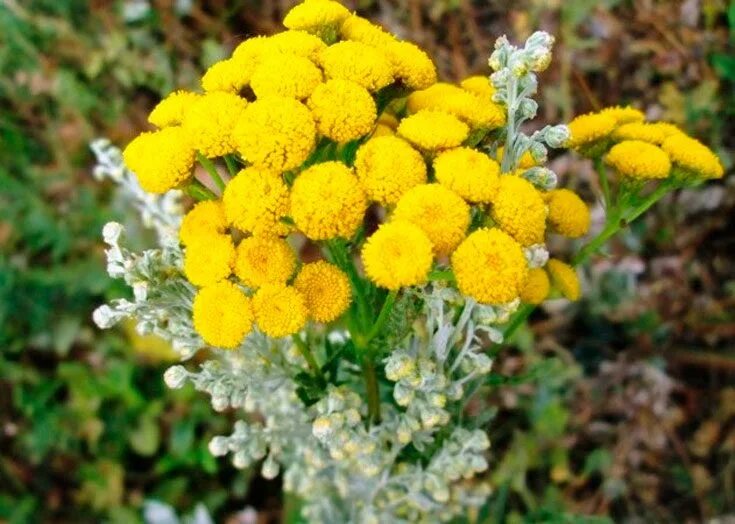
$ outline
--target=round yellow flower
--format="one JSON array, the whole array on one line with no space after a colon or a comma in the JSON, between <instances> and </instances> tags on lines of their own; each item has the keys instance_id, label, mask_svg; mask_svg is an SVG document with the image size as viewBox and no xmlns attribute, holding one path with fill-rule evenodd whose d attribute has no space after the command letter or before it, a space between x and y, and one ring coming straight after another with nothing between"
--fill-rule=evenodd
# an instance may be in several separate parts
<instances>
[{"instance_id":1,"label":"round yellow flower","mask_svg":"<svg viewBox=\"0 0 735 524\"><path fill-rule=\"evenodd\" d=\"M499 188L500 178L499 180L500 167L496 161L491 159L485 154L469 148L462 147L448 150L439 154L435 159L433 165L436 178L439 183L450 189L466 200L473 203L488 203L493 200Z\"/></svg>"},{"instance_id":2,"label":"round yellow flower","mask_svg":"<svg viewBox=\"0 0 735 524\"><path fill-rule=\"evenodd\" d=\"M380 48L395 41L394 36L385 31L380 27L361 17L353 14L344 20L340 29L340 33L343 39L352 41L356 41Z\"/></svg>"},{"instance_id":3,"label":"round yellow flower","mask_svg":"<svg viewBox=\"0 0 735 524\"><path fill-rule=\"evenodd\" d=\"M616 140L620 141L627 140L637 140L646 142L660 146L667 137L681 132L676 126L666 123L654 123L632 122L620 126L612 133L612 137Z\"/></svg>"},{"instance_id":4,"label":"round yellow flower","mask_svg":"<svg viewBox=\"0 0 735 524\"><path fill-rule=\"evenodd\" d=\"M281 53L292 54L304 57L316 62L320 53L327 47L322 39L305 31L297 30L290 30L278 33L267 38L265 48L263 55L270 53Z\"/></svg>"},{"instance_id":5,"label":"round yellow flower","mask_svg":"<svg viewBox=\"0 0 735 524\"><path fill-rule=\"evenodd\" d=\"M356 173L369 199L384 205L395 204L404 193L413 187L426 182L427 169L421 154L400 138L391 135L372 138L358 149L355 160L355 167Z\"/></svg>"},{"instance_id":6,"label":"round yellow flower","mask_svg":"<svg viewBox=\"0 0 735 524\"><path fill-rule=\"evenodd\" d=\"M193 301L193 324L196 331L207 344L220 348L233 349L240 345L245 336L252 330L253 314L250 299L235 285L227 280L199 289Z\"/></svg>"},{"instance_id":7,"label":"round yellow flower","mask_svg":"<svg viewBox=\"0 0 735 524\"><path fill-rule=\"evenodd\" d=\"M155 106L148 117L148 122L159 128L168 127L181 124L188 109L200 95L195 93L179 90L168 95Z\"/></svg>"},{"instance_id":8,"label":"round yellow flower","mask_svg":"<svg viewBox=\"0 0 735 524\"><path fill-rule=\"evenodd\" d=\"M545 267L548 272L555 287L561 292L563 296L570 300L575 301L579 299L581 295L581 291L579 279L574 268L567 264L557 259L550 259Z\"/></svg>"},{"instance_id":9,"label":"round yellow flower","mask_svg":"<svg viewBox=\"0 0 735 524\"><path fill-rule=\"evenodd\" d=\"M260 63L254 70L250 84L253 91L258 98L270 96L280 96L298 99L307 99L322 80L322 74L318 67L307 58L291 54L279 53L271 53L262 59Z\"/></svg>"},{"instance_id":10,"label":"round yellow flower","mask_svg":"<svg viewBox=\"0 0 735 524\"><path fill-rule=\"evenodd\" d=\"M617 121L615 117L609 115L596 113L592 113L578 116L571 121L568 126L571 135L566 145L573 149L579 149L593 144L605 138L614 130L617 125Z\"/></svg>"},{"instance_id":11,"label":"round yellow flower","mask_svg":"<svg viewBox=\"0 0 735 524\"><path fill-rule=\"evenodd\" d=\"M219 92L224 92L233 94L237 94L242 88L249 84L253 71L253 64L244 65L240 60L230 59L226 59L217 62L210 66L202 77L201 82L202 87L206 93Z\"/></svg>"},{"instance_id":12,"label":"round yellow flower","mask_svg":"<svg viewBox=\"0 0 735 524\"><path fill-rule=\"evenodd\" d=\"M235 248L229 235L218 234L199 237L187 245L184 260L184 274L191 283L197 286L205 286L216 283L230 276L235 258Z\"/></svg>"},{"instance_id":13,"label":"round yellow flower","mask_svg":"<svg viewBox=\"0 0 735 524\"><path fill-rule=\"evenodd\" d=\"M657 146L638 140L626 140L612 147L605 157L605 162L615 168L621 176L630 179L642 180L667 178L671 169L671 163L668 154Z\"/></svg>"},{"instance_id":14,"label":"round yellow flower","mask_svg":"<svg viewBox=\"0 0 735 524\"><path fill-rule=\"evenodd\" d=\"M674 134L665 139L661 146L664 151L669 154L671 159L676 166L687 172L699 177L707 179L714 179L721 178L724 174L724 169L718 157L714 152L697 140L682 134Z\"/></svg>"},{"instance_id":15,"label":"round yellow flower","mask_svg":"<svg viewBox=\"0 0 735 524\"><path fill-rule=\"evenodd\" d=\"M435 83L437 79L436 67L432 61L426 53L416 45L409 42L399 41L393 41L384 44L381 48L386 54L393 65L394 71L394 75L406 86L411 89L424 89Z\"/></svg>"},{"instance_id":16,"label":"round yellow flower","mask_svg":"<svg viewBox=\"0 0 735 524\"><path fill-rule=\"evenodd\" d=\"M245 83L248 84L253 71L266 51L273 48L272 37L257 36L245 40L238 45L233 52L231 59L241 70L242 78L246 79Z\"/></svg>"},{"instance_id":17,"label":"round yellow flower","mask_svg":"<svg viewBox=\"0 0 735 524\"><path fill-rule=\"evenodd\" d=\"M339 79L333 79L317 86L307 103L312 112L319 133L339 143L345 143L368 134L372 129L375 122L377 109L373 98L366 89L351 81Z\"/></svg>"},{"instance_id":18,"label":"round yellow flower","mask_svg":"<svg viewBox=\"0 0 735 524\"><path fill-rule=\"evenodd\" d=\"M294 282L294 287L303 295L309 316L317 322L327 323L336 319L346 311L351 301L351 289L349 280L346 274L336 266L325 261L318 261L303 265Z\"/></svg>"},{"instance_id":19,"label":"round yellow flower","mask_svg":"<svg viewBox=\"0 0 735 524\"><path fill-rule=\"evenodd\" d=\"M644 113L630 106L621 107L623 106L612 106L601 110L599 114L611 117L615 120L617 125L621 125L633 122L640 122L644 121L645 117Z\"/></svg>"},{"instance_id":20,"label":"round yellow flower","mask_svg":"<svg viewBox=\"0 0 735 524\"><path fill-rule=\"evenodd\" d=\"M589 209L582 199L578 195L572 191L567 189L557 189L549 192L544 195L548 208L548 221L553 230L567 237L574 238L580 237L588 233L590 222L590 214Z\"/></svg>"},{"instance_id":21,"label":"round yellow flower","mask_svg":"<svg viewBox=\"0 0 735 524\"><path fill-rule=\"evenodd\" d=\"M293 251L286 241L277 237L254 237L243 239L237 247L234 268L234 272L241 282L250 288L255 289L266 284L285 284L292 276L296 266L296 257Z\"/></svg>"},{"instance_id":22,"label":"round yellow flower","mask_svg":"<svg viewBox=\"0 0 735 524\"><path fill-rule=\"evenodd\" d=\"M539 305L548 297L550 290L550 282L546 271L540 268L533 268L528 271L528 275L525 283L520 293L520 299L525 303L535 305Z\"/></svg>"},{"instance_id":23,"label":"round yellow flower","mask_svg":"<svg viewBox=\"0 0 735 524\"><path fill-rule=\"evenodd\" d=\"M254 295L252 301L256 323L261 331L270 337L277 338L295 334L303 328L307 319L307 311L305 301L301 293L291 286L273 284L269 284L261 287Z\"/></svg>"},{"instance_id":24,"label":"round yellow flower","mask_svg":"<svg viewBox=\"0 0 735 524\"><path fill-rule=\"evenodd\" d=\"M527 150L520 157L517 162L516 169L525 170L529 169L538 165L529 151ZM502 164L503 157L504 153L504 146L497 147L496 156L498 164Z\"/></svg>"},{"instance_id":25,"label":"round yellow flower","mask_svg":"<svg viewBox=\"0 0 735 524\"><path fill-rule=\"evenodd\" d=\"M493 203L491 211L492 217L500 228L511 236L523 246L527 246L543 242L547 213L546 206L540 193L531 183L520 177L509 175L505 175L501 177L499 190Z\"/></svg>"},{"instance_id":26,"label":"round yellow flower","mask_svg":"<svg viewBox=\"0 0 735 524\"><path fill-rule=\"evenodd\" d=\"M398 201L390 220L407 222L411 223L422 229L432 243L435 253L439 255L447 254L453 250L464 238L470 222L470 209L466 202L454 192L439 184L434 183L416 186L405 193Z\"/></svg>"},{"instance_id":27,"label":"round yellow flower","mask_svg":"<svg viewBox=\"0 0 735 524\"><path fill-rule=\"evenodd\" d=\"M496 228L482 228L471 233L457 248L450 259L459 290L465 295L485 304L499 304L509 302L517 298L526 280L527 274L526 260L521 247L513 238Z\"/></svg>"},{"instance_id":28,"label":"round yellow flower","mask_svg":"<svg viewBox=\"0 0 735 524\"><path fill-rule=\"evenodd\" d=\"M246 160L256 166L278 172L292 169L304 162L314 148L316 137L316 127L310 112L302 103L290 98L273 96L259 99L247 106L233 132L233 139L238 150Z\"/></svg>"},{"instance_id":29,"label":"round yellow flower","mask_svg":"<svg viewBox=\"0 0 735 524\"><path fill-rule=\"evenodd\" d=\"M361 42L349 41L343 41L326 48L320 55L319 62L327 77L348 80L354 82L371 91L377 91L393 82L393 69L391 63L386 56L375 48Z\"/></svg>"},{"instance_id":30,"label":"round yellow flower","mask_svg":"<svg viewBox=\"0 0 735 524\"><path fill-rule=\"evenodd\" d=\"M259 236L276 235L282 236L288 234L289 226L281 220L288 215L289 207L289 191L281 176L269 171L253 167L249 167L240 171L226 186L222 198L226 217L228 222L239 229Z\"/></svg>"},{"instance_id":31,"label":"round yellow flower","mask_svg":"<svg viewBox=\"0 0 735 524\"><path fill-rule=\"evenodd\" d=\"M455 116L468 124L473 128L492 129L502 126L505 122L505 112L501 106L491 103L470 92L448 83L436 83L426 89L412 92L407 101L407 108L412 114L424 109L433 109L443 111Z\"/></svg>"},{"instance_id":32,"label":"round yellow flower","mask_svg":"<svg viewBox=\"0 0 735 524\"><path fill-rule=\"evenodd\" d=\"M303 30L320 36L327 39L332 40L336 38L340 26L343 21L350 16L349 10L336 1L328 0L307 0L295 6L288 12L283 21L284 26L290 29Z\"/></svg>"},{"instance_id":33,"label":"round yellow flower","mask_svg":"<svg viewBox=\"0 0 735 524\"><path fill-rule=\"evenodd\" d=\"M425 233L416 225L403 221L394 221L380 226L378 230L368 238L363 247L361 256L365 272L369 279L379 286L392 290L397 290L404 286L418 285L425 282L433 261L432 246L431 242Z\"/></svg>"},{"instance_id":34,"label":"round yellow flower","mask_svg":"<svg viewBox=\"0 0 735 524\"><path fill-rule=\"evenodd\" d=\"M161 194L177 186L190 177L195 157L195 151L188 133L180 127L168 127L158 131L142 133L130 142L123 152L123 158L126 165L131 171L135 173L142 188L149 193Z\"/></svg>"},{"instance_id":35,"label":"round yellow flower","mask_svg":"<svg viewBox=\"0 0 735 524\"><path fill-rule=\"evenodd\" d=\"M324 240L338 237L349 238L355 233L362 222L367 206L366 198L358 180L348 167L339 162L325 162L310 167L299 175L293 185L291 193L291 215L298 229L312 240Z\"/></svg>"},{"instance_id":36,"label":"round yellow flower","mask_svg":"<svg viewBox=\"0 0 735 524\"><path fill-rule=\"evenodd\" d=\"M220 92L211 92L199 97L190 107L186 113L183 123L183 127L189 134L195 147L206 157L212 158L235 152L235 147L232 136L233 130L246 108L247 104L246 100L232 93Z\"/></svg>"},{"instance_id":37,"label":"round yellow flower","mask_svg":"<svg viewBox=\"0 0 735 524\"><path fill-rule=\"evenodd\" d=\"M495 89L490 81L489 77L478 75L469 77L461 81L460 86L464 89L477 95L488 101L492 101L492 98L495 93Z\"/></svg>"},{"instance_id":38,"label":"round yellow flower","mask_svg":"<svg viewBox=\"0 0 735 524\"><path fill-rule=\"evenodd\" d=\"M469 127L456 117L445 112L432 110L422 110L400 121L397 133L424 151L436 151L459 146L469 135Z\"/></svg>"},{"instance_id":39,"label":"round yellow flower","mask_svg":"<svg viewBox=\"0 0 735 524\"><path fill-rule=\"evenodd\" d=\"M224 233L227 226L222 202L218 200L208 200L197 203L183 218L179 231L179 238L182 244L187 245L196 239L205 236L220 234Z\"/></svg>"}]
</instances>

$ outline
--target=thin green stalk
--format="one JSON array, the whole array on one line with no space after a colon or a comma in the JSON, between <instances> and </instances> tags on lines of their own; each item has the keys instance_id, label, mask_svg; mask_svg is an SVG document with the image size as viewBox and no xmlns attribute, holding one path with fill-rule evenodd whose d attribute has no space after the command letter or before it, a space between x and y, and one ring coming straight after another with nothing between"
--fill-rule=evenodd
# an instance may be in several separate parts
<instances>
[{"instance_id":1,"label":"thin green stalk","mask_svg":"<svg viewBox=\"0 0 735 524\"><path fill-rule=\"evenodd\" d=\"M299 334L294 334L292 338L296 345L300 353L304 358L315 376L326 382L320 367L318 365L311 351L306 343L301 338Z\"/></svg>"},{"instance_id":2,"label":"thin green stalk","mask_svg":"<svg viewBox=\"0 0 735 524\"><path fill-rule=\"evenodd\" d=\"M199 152L197 152L197 160L207 172L210 176L215 184L219 189L220 191L224 191L225 186L224 182L217 171L216 167L212 161L207 158Z\"/></svg>"},{"instance_id":3,"label":"thin green stalk","mask_svg":"<svg viewBox=\"0 0 735 524\"><path fill-rule=\"evenodd\" d=\"M607 176L607 172L606 167L601 157L596 157L594 160L594 165L597 172L599 176L600 183L603 194L603 199L604 205L606 212L610 209L611 201L611 195L609 181Z\"/></svg>"},{"instance_id":4,"label":"thin green stalk","mask_svg":"<svg viewBox=\"0 0 735 524\"><path fill-rule=\"evenodd\" d=\"M236 160L232 155L229 154L224 156L224 160L229 173L231 177L235 177L239 171Z\"/></svg>"},{"instance_id":5,"label":"thin green stalk","mask_svg":"<svg viewBox=\"0 0 735 524\"><path fill-rule=\"evenodd\" d=\"M536 307L536 306L529 304L522 304L512 317L503 332L504 339L508 339L529 317Z\"/></svg>"},{"instance_id":6,"label":"thin green stalk","mask_svg":"<svg viewBox=\"0 0 735 524\"><path fill-rule=\"evenodd\" d=\"M366 386L368 406L368 420L369 424L375 424L379 422L381 417L380 401L377 377L374 360L367 354L363 357L362 364L363 374Z\"/></svg>"},{"instance_id":7,"label":"thin green stalk","mask_svg":"<svg viewBox=\"0 0 735 524\"><path fill-rule=\"evenodd\" d=\"M183 187L183 191L190 196L198 201L208 200L212 200L218 198L215 194L200 182L194 178L187 186Z\"/></svg>"},{"instance_id":8,"label":"thin green stalk","mask_svg":"<svg viewBox=\"0 0 735 524\"><path fill-rule=\"evenodd\" d=\"M377 319L367 336L367 341L368 343L376 336L380 333L391 312L397 296L397 290L392 290L387 296L380 311Z\"/></svg>"}]
</instances>

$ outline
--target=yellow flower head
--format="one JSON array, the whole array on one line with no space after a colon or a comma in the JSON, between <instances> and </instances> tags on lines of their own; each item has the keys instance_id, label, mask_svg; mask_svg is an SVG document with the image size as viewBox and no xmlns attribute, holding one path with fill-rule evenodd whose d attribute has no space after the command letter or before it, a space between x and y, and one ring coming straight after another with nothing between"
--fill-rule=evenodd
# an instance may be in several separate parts
<instances>
[{"instance_id":1,"label":"yellow flower head","mask_svg":"<svg viewBox=\"0 0 735 524\"><path fill-rule=\"evenodd\" d=\"M363 87L351 81L339 79L333 79L317 86L307 103L312 112L319 133L339 143L345 143L368 134L372 130L377 114L375 102L369 92Z\"/></svg>"},{"instance_id":2,"label":"yellow flower head","mask_svg":"<svg viewBox=\"0 0 735 524\"><path fill-rule=\"evenodd\" d=\"M434 183L416 186L405 193L398 202L393 212L391 220L407 222L411 223L422 229L432 243L435 253L439 255L448 254L461 242L465 235L470 222L470 207L457 194L442 185Z\"/></svg>"},{"instance_id":3,"label":"yellow flower head","mask_svg":"<svg viewBox=\"0 0 735 524\"><path fill-rule=\"evenodd\" d=\"M485 304L500 304L509 302L518 297L527 277L527 269L526 260L521 247L513 238L497 228L482 228L472 233L460 244L451 257L452 268L454 272L459 290L465 295Z\"/></svg>"},{"instance_id":4,"label":"yellow flower head","mask_svg":"<svg viewBox=\"0 0 735 524\"><path fill-rule=\"evenodd\" d=\"M216 283L230 276L235 258L235 250L232 240L229 235L218 234L199 237L187 245L185 253L184 266L184 274L191 283L197 286L205 286Z\"/></svg>"},{"instance_id":5,"label":"yellow flower head","mask_svg":"<svg viewBox=\"0 0 735 524\"><path fill-rule=\"evenodd\" d=\"M312 240L324 240L338 237L349 238L354 234L362 222L367 206L366 198L358 180L348 167L339 162L326 162L309 167L299 175L293 185L291 193L291 216L299 230Z\"/></svg>"},{"instance_id":6,"label":"yellow flower head","mask_svg":"<svg viewBox=\"0 0 735 524\"><path fill-rule=\"evenodd\" d=\"M661 146L664 151L669 154L672 161L679 168L699 178L710 179L714 179L721 178L724 173L724 169L719 159L714 152L697 140L682 134L674 134L665 139Z\"/></svg>"},{"instance_id":7,"label":"yellow flower head","mask_svg":"<svg viewBox=\"0 0 735 524\"><path fill-rule=\"evenodd\" d=\"M420 153L414 149L402 139L392 135L371 138L357 150L355 162L356 173L369 199L384 205L395 204L404 193L413 187L426 182L427 172L426 165Z\"/></svg>"},{"instance_id":8,"label":"yellow flower head","mask_svg":"<svg viewBox=\"0 0 735 524\"><path fill-rule=\"evenodd\" d=\"M459 146L467 137L469 133L469 127L456 117L445 112L432 110L422 110L400 121L397 133L424 151L436 151Z\"/></svg>"},{"instance_id":9,"label":"yellow flower head","mask_svg":"<svg viewBox=\"0 0 735 524\"><path fill-rule=\"evenodd\" d=\"M304 57L316 62L321 52L326 48L326 44L318 37L305 31L297 30L290 30L281 32L267 38L264 54L273 53L279 53L292 54Z\"/></svg>"},{"instance_id":10,"label":"yellow flower head","mask_svg":"<svg viewBox=\"0 0 735 524\"><path fill-rule=\"evenodd\" d=\"M326 39L331 40L335 39L342 22L351 15L349 10L336 1L328 0L306 0L291 9L287 14L283 22L284 26L290 29L307 31Z\"/></svg>"},{"instance_id":11,"label":"yellow flower head","mask_svg":"<svg viewBox=\"0 0 735 524\"><path fill-rule=\"evenodd\" d=\"M522 154L517 163L516 168L522 170L526 170L539 165L528 150ZM502 163L504 152L504 148L505 147L501 146L497 148L496 154L497 162Z\"/></svg>"},{"instance_id":12,"label":"yellow flower head","mask_svg":"<svg viewBox=\"0 0 735 524\"><path fill-rule=\"evenodd\" d=\"M236 63L242 70L243 78L247 79L245 83L249 83L249 80L255 67L259 62L264 53L273 47L272 41L272 37L257 36L245 40L236 47L232 54L232 61Z\"/></svg>"},{"instance_id":13,"label":"yellow flower head","mask_svg":"<svg viewBox=\"0 0 735 524\"><path fill-rule=\"evenodd\" d=\"M439 154L435 159L433 165L436 178L439 183L450 189L466 200L473 203L488 203L493 200L499 188L500 178L499 180L500 167L496 161L491 159L485 154L470 148L462 147L448 150Z\"/></svg>"},{"instance_id":14,"label":"yellow flower head","mask_svg":"<svg viewBox=\"0 0 735 524\"><path fill-rule=\"evenodd\" d=\"M667 177L671 169L671 163L668 154L657 146L638 140L625 140L612 147L605 157L606 163L614 167L622 177L634 180L662 179Z\"/></svg>"},{"instance_id":15,"label":"yellow flower head","mask_svg":"<svg viewBox=\"0 0 735 524\"><path fill-rule=\"evenodd\" d=\"M270 96L280 96L298 99L307 99L322 80L322 74L318 67L307 58L293 54L277 53L271 53L264 57L254 71L251 80L251 88L258 98Z\"/></svg>"},{"instance_id":16,"label":"yellow flower head","mask_svg":"<svg viewBox=\"0 0 735 524\"><path fill-rule=\"evenodd\" d=\"M471 92L487 101L492 101L492 98L495 93L495 89L487 76L478 75L469 77L461 81L460 86L467 91Z\"/></svg>"},{"instance_id":17,"label":"yellow flower head","mask_svg":"<svg viewBox=\"0 0 735 524\"><path fill-rule=\"evenodd\" d=\"M546 206L540 193L531 183L520 177L509 175L505 175L501 177L499 190L492 206L492 217L501 229L510 235L522 245L527 246L543 242L547 213Z\"/></svg>"},{"instance_id":18,"label":"yellow flower head","mask_svg":"<svg viewBox=\"0 0 735 524\"><path fill-rule=\"evenodd\" d=\"M130 142L123 152L123 158L126 165L131 171L135 173L142 188L149 193L161 194L175 187L190 177L195 157L195 151L188 133L180 127L168 127L158 131L142 133Z\"/></svg>"},{"instance_id":19,"label":"yellow flower head","mask_svg":"<svg viewBox=\"0 0 735 524\"><path fill-rule=\"evenodd\" d=\"M590 213L588 207L577 194L570 190L566 189L557 189L549 192L544 195L548 208L548 221L553 230L567 237L574 238L580 237L584 235L588 232L590 224Z\"/></svg>"},{"instance_id":20,"label":"yellow flower head","mask_svg":"<svg viewBox=\"0 0 735 524\"><path fill-rule=\"evenodd\" d=\"M226 186L222 198L227 222L241 230L258 236L277 235L282 236L288 234L289 226L281 220L288 215L289 207L289 193L288 188L279 175L269 171L253 167L249 167L240 171Z\"/></svg>"},{"instance_id":21,"label":"yellow flower head","mask_svg":"<svg viewBox=\"0 0 735 524\"><path fill-rule=\"evenodd\" d=\"M599 114L611 117L615 120L617 125L621 125L633 122L640 122L644 121L645 117L644 113L630 106L621 107L623 106L612 106L601 110Z\"/></svg>"},{"instance_id":22,"label":"yellow flower head","mask_svg":"<svg viewBox=\"0 0 735 524\"><path fill-rule=\"evenodd\" d=\"M199 97L191 106L186 113L183 124L184 129L189 133L195 148L208 158L213 158L234 152L235 148L232 137L233 130L246 108L247 104L246 100L232 93L220 92L212 92Z\"/></svg>"},{"instance_id":23,"label":"yellow flower head","mask_svg":"<svg viewBox=\"0 0 735 524\"><path fill-rule=\"evenodd\" d=\"M327 77L348 80L356 83L370 91L377 91L393 82L393 69L391 63L384 53L364 43L353 41L342 41L326 48L320 55L319 62Z\"/></svg>"},{"instance_id":24,"label":"yellow flower head","mask_svg":"<svg viewBox=\"0 0 735 524\"><path fill-rule=\"evenodd\" d=\"M294 287L303 295L309 317L318 322L327 323L336 319L346 311L351 301L351 290L350 283L346 274L336 266L325 261L318 261L303 265L294 282Z\"/></svg>"},{"instance_id":25,"label":"yellow flower head","mask_svg":"<svg viewBox=\"0 0 735 524\"><path fill-rule=\"evenodd\" d=\"M233 138L238 150L246 160L256 166L278 172L289 170L299 166L309 155L314 147L316 138L316 127L310 112L305 106L296 100L289 98L273 96L259 99L247 106L233 132Z\"/></svg>"},{"instance_id":26,"label":"yellow flower head","mask_svg":"<svg viewBox=\"0 0 735 524\"><path fill-rule=\"evenodd\" d=\"M301 330L307 322L307 311L304 297L295 288L281 284L269 284L261 287L254 295L252 301L256 322L260 330L267 335L274 338L283 337L294 334Z\"/></svg>"},{"instance_id":27,"label":"yellow flower head","mask_svg":"<svg viewBox=\"0 0 735 524\"><path fill-rule=\"evenodd\" d=\"M227 226L223 206L220 200L208 200L197 203L184 217L181 224L179 232L179 238L182 244L187 245L196 239L202 237L224 233Z\"/></svg>"},{"instance_id":28,"label":"yellow flower head","mask_svg":"<svg viewBox=\"0 0 735 524\"><path fill-rule=\"evenodd\" d=\"M533 268L528 271L528 275L525 284L521 290L520 295L520 299L525 303L535 305L539 305L548 297L550 290L550 282L546 271L540 268Z\"/></svg>"},{"instance_id":29,"label":"yellow flower head","mask_svg":"<svg viewBox=\"0 0 735 524\"><path fill-rule=\"evenodd\" d=\"M193 324L196 331L206 343L219 348L232 349L236 348L251 330L253 321L253 313L250 299L235 285L227 280L199 289L193 301Z\"/></svg>"},{"instance_id":30,"label":"yellow flower head","mask_svg":"<svg viewBox=\"0 0 735 524\"><path fill-rule=\"evenodd\" d=\"M201 80L201 84L204 91L209 93L216 92L223 92L236 94L245 86L249 84L254 68L254 63L244 64L241 61L233 59L225 59L215 63L206 71Z\"/></svg>"},{"instance_id":31,"label":"yellow flower head","mask_svg":"<svg viewBox=\"0 0 735 524\"><path fill-rule=\"evenodd\" d=\"M620 126L612 133L612 137L617 141L630 140L637 140L646 142L660 146L667 137L681 132L676 126L666 123L654 123L632 122Z\"/></svg>"},{"instance_id":32,"label":"yellow flower head","mask_svg":"<svg viewBox=\"0 0 735 524\"><path fill-rule=\"evenodd\" d=\"M340 33L343 39L352 41L356 41L380 48L385 46L395 41L394 36L385 31L380 27L361 17L353 14L344 20L340 29Z\"/></svg>"},{"instance_id":33,"label":"yellow flower head","mask_svg":"<svg viewBox=\"0 0 735 524\"><path fill-rule=\"evenodd\" d=\"M378 230L368 238L362 249L361 257L367 277L378 286L392 290L397 290L404 286L418 285L425 282L433 261L432 246L431 242L425 233L416 225L403 221L394 221L380 226Z\"/></svg>"},{"instance_id":34,"label":"yellow flower head","mask_svg":"<svg viewBox=\"0 0 735 524\"><path fill-rule=\"evenodd\" d=\"M567 143L567 146L577 150L591 146L608 136L614 130L617 125L617 121L615 117L610 115L594 113L577 116L568 125L571 136Z\"/></svg>"},{"instance_id":35,"label":"yellow flower head","mask_svg":"<svg viewBox=\"0 0 735 524\"><path fill-rule=\"evenodd\" d=\"M277 237L264 237L252 236L241 241L236 250L236 257L233 270L241 282L250 288L255 289L266 284L285 284L292 276L296 266L296 257L293 251L286 241Z\"/></svg>"},{"instance_id":36,"label":"yellow flower head","mask_svg":"<svg viewBox=\"0 0 735 524\"><path fill-rule=\"evenodd\" d=\"M425 89L411 93L408 98L407 103L408 110L413 113L417 112L423 109L433 109L440 110L455 116L468 124L473 128L492 129L502 126L505 121L505 112L501 106L485 100L471 92L447 83L437 83Z\"/></svg>"},{"instance_id":37,"label":"yellow flower head","mask_svg":"<svg viewBox=\"0 0 735 524\"><path fill-rule=\"evenodd\" d=\"M575 301L579 299L581 295L580 283L575 269L569 265L557 259L550 259L545 267L548 272L554 285L562 294L566 298L570 300Z\"/></svg>"},{"instance_id":38,"label":"yellow flower head","mask_svg":"<svg viewBox=\"0 0 735 524\"><path fill-rule=\"evenodd\" d=\"M404 85L411 89L424 89L435 83L437 79L436 67L427 54L420 48L413 43L402 41L391 41L379 47L385 52L392 64L394 69L394 74L397 79L401 80Z\"/></svg>"},{"instance_id":39,"label":"yellow flower head","mask_svg":"<svg viewBox=\"0 0 735 524\"><path fill-rule=\"evenodd\" d=\"M155 106L148 117L148 122L159 128L168 127L181 124L187 110L200 95L198 94L182 90L178 90L168 95Z\"/></svg>"}]
</instances>

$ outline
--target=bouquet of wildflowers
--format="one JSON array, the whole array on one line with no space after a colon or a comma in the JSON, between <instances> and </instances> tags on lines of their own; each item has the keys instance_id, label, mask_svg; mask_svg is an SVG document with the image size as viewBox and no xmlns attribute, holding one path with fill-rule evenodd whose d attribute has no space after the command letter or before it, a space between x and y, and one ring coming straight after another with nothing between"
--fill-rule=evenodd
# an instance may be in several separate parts
<instances>
[{"instance_id":1,"label":"bouquet of wildflowers","mask_svg":"<svg viewBox=\"0 0 735 524\"><path fill-rule=\"evenodd\" d=\"M141 133L120 154L108 144L98 142L99 172L118 181L146 221L158 231L159 247L138 254L122 245L123 226L111 222L104 229L110 275L126 279L134 296L98 308L94 318L102 328L133 316L141 333L153 333L170 340L183 361L167 370L164 381L174 389L190 383L211 396L214 410L237 409L242 414L231 434L217 437L209 443L213 455L231 454L236 467L258 466L267 479L282 474L284 489L303 499L303 515L312 522L443 522L482 506L492 489L481 477L488 468L489 439L462 415L469 397L487 382L493 363L484 348L502 342L536 306L550 298L579 299L580 285L575 268L601 249L605 242L669 191L722 176L722 166L710 150L669 123L646 123L640 110L618 106L526 134L522 125L536 115L537 75L550 64L553 37L536 32L519 48L500 37L490 57L491 76L472 76L456 85L437 81L435 66L425 52L329 0L307 0L287 13L284 33L244 40L229 58L213 65L201 79L202 92L176 91L159 103L148 118L156 130ZM583 238L591 227L588 206L573 191L557 188L557 175L545 166L549 149L569 147L595 160L607 223L569 262L551 257L544 243L549 235Z\"/></svg>"}]
</instances>

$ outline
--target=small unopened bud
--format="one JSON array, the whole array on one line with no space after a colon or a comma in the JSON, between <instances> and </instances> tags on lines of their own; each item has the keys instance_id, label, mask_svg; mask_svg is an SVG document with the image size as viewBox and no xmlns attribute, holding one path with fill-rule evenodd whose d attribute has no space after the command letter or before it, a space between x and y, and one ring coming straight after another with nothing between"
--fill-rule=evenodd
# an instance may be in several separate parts
<instances>
[{"instance_id":1,"label":"small unopened bud","mask_svg":"<svg viewBox=\"0 0 735 524\"><path fill-rule=\"evenodd\" d=\"M103 239L105 243L112 246L116 245L120 236L124 230L124 227L120 223L114 222L108 222L103 226L102 233Z\"/></svg>"},{"instance_id":2,"label":"small unopened bud","mask_svg":"<svg viewBox=\"0 0 735 524\"><path fill-rule=\"evenodd\" d=\"M221 436L216 436L211 439L209 443L208 448L210 452L214 456L224 456L228 452L229 448L228 443L228 438Z\"/></svg>"},{"instance_id":3,"label":"small unopened bud","mask_svg":"<svg viewBox=\"0 0 735 524\"><path fill-rule=\"evenodd\" d=\"M107 305L102 305L94 310L92 317L95 324L101 329L107 329L115 325L117 321L117 317L112 309Z\"/></svg>"},{"instance_id":4,"label":"small unopened bud","mask_svg":"<svg viewBox=\"0 0 735 524\"><path fill-rule=\"evenodd\" d=\"M175 365L167 369L164 374L164 381L169 388L173 389L177 389L182 387L188 376L188 372L183 366L179 365Z\"/></svg>"},{"instance_id":5,"label":"small unopened bud","mask_svg":"<svg viewBox=\"0 0 735 524\"><path fill-rule=\"evenodd\" d=\"M571 134L568 127L564 125L555 125L557 126L552 126L546 129L544 136L545 141L548 146L554 148L559 148L564 147L571 137Z\"/></svg>"},{"instance_id":6,"label":"small unopened bud","mask_svg":"<svg viewBox=\"0 0 735 524\"><path fill-rule=\"evenodd\" d=\"M278 474L280 470L280 467L278 463L270 454L265 460L262 465L261 470L261 474L264 478L269 480L275 478Z\"/></svg>"}]
</instances>

